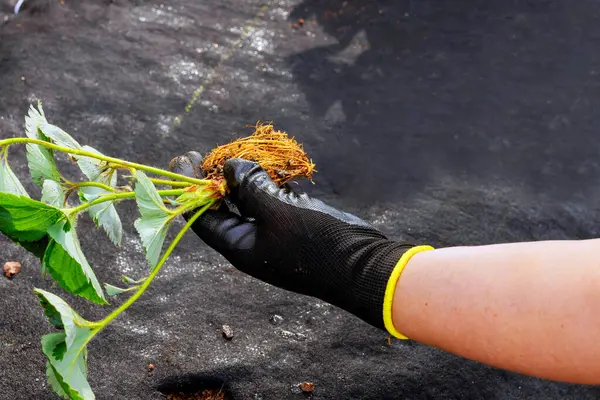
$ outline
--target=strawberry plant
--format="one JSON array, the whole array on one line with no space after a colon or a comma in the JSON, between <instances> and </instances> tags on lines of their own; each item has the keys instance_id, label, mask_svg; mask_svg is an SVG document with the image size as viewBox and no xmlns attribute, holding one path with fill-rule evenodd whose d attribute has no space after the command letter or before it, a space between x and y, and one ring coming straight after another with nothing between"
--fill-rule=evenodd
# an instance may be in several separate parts
<instances>
[{"instance_id":1,"label":"strawberry plant","mask_svg":"<svg viewBox=\"0 0 600 400\"><path fill-rule=\"evenodd\" d=\"M45 314L56 331L41 337L41 349L47 358L46 371L49 384L55 393L66 399L96 399L87 379L88 346L94 337L131 305L145 292L183 236L196 219L209 209L218 206L228 192L222 173L224 161L234 157L250 159L262 165L277 183L283 184L297 177L311 177L314 167L298 143L283 132L275 131L271 125L256 125L252 135L215 148L204 160L200 167L207 179L199 179L181 175L165 170L107 156L89 146L80 144L68 133L47 121L42 106L39 102L37 107L31 106L25 120L25 137L0 140L0 232L39 258L43 273L53 279L66 292L102 306L109 305L108 297L132 293L130 297L100 321L90 321L82 317L61 297L40 288L34 289ZM100 283L80 244L77 223L81 214L88 214L116 246L122 244L123 228L117 209L119 203L128 200L135 201L140 214L134 225L141 239L149 267L147 276L138 279L122 276L122 287ZM25 144L27 161L32 181L41 187L41 200L32 199L9 165L8 158L10 146ZM80 168L82 179L67 178L59 170L55 157L59 153L65 154ZM175 219L186 212L192 216L164 250L167 233Z\"/></svg>"}]
</instances>

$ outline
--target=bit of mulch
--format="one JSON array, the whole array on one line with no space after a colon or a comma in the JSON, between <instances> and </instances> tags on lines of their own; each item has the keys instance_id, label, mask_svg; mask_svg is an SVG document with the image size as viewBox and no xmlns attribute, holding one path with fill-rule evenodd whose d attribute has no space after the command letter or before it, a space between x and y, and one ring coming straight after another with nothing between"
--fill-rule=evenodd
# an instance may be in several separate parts
<instances>
[{"instance_id":1,"label":"bit of mulch","mask_svg":"<svg viewBox=\"0 0 600 400\"><path fill-rule=\"evenodd\" d=\"M20 271L22 266L20 262L16 261L9 261L11 262L6 262L3 267L3 271L5 276L9 279L11 279L15 277Z\"/></svg>"},{"instance_id":2,"label":"bit of mulch","mask_svg":"<svg viewBox=\"0 0 600 400\"><path fill-rule=\"evenodd\" d=\"M221 390L215 389L208 389L198 393L193 394L183 393L172 393L167 396L167 400L224 400L224 394Z\"/></svg>"}]
</instances>

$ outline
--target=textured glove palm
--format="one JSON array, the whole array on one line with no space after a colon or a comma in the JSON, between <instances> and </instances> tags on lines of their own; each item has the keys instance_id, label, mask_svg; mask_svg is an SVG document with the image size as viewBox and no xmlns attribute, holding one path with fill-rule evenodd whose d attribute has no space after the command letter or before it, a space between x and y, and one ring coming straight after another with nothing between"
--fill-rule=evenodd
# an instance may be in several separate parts
<instances>
[{"instance_id":1,"label":"textured glove palm","mask_svg":"<svg viewBox=\"0 0 600 400\"><path fill-rule=\"evenodd\" d=\"M192 228L203 241L221 254L238 269L256 278L284 289L318 298L343 309L377 327L384 329L383 306L385 291L392 271L404 253L414 245L389 240L379 231L355 216L337 210L316 199L278 187L258 164L246 160L232 159L224 165L224 174L231 193L228 199L238 209L238 213L231 211L226 205L219 210L207 212L196 221ZM172 160L171 167L177 173L199 176L200 154L192 152Z\"/></svg>"}]
</instances>

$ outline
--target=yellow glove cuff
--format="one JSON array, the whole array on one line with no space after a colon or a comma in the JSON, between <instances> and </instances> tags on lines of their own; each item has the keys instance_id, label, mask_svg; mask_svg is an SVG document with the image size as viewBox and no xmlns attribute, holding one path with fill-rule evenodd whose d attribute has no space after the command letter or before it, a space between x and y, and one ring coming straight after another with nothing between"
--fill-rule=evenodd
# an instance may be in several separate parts
<instances>
[{"instance_id":1,"label":"yellow glove cuff","mask_svg":"<svg viewBox=\"0 0 600 400\"><path fill-rule=\"evenodd\" d=\"M408 340L409 338L403 335L398 331L396 329L393 324L392 313L392 308L393 300L397 283L404 269L411 257L420 252L429 250L433 250L433 247L424 245L425 246L417 246L412 248L405 252L395 266L387 283L383 304L383 317L386 330L393 336L399 339Z\"/></svg>"}]
</instances>

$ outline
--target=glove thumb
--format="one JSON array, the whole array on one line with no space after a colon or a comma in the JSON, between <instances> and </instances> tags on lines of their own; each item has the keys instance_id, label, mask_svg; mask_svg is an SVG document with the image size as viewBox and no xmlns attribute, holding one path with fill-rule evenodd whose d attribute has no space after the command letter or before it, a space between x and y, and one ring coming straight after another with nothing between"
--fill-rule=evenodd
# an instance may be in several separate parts
<instances>
[{"instance_id":1,"label":"glove thumb","mask_svg":"<svg viewBox=\"0 0 600 400\"><path fill-rule=\"evenodd\" d=\"M259 219L273 214L275 204L283 199L286 195L283 190L277 184L273 182L268 174L258 163L238 158L226 161L223 168L223 173L228 187L230 191L229 199L238 209L242 216Z\"/></svg>"},{"instance_id":2,"label":"glove thumb","mask_svg":"<svg viewBox=\"0 0 600 400\"><path fill-rule=\"evenodd\" d=\"M211 247L227 256L239 248L251 247L254 236L254 226L249 223L245 223L240 217L233 213L227 211L226 205L218 210L207 210L195 221L191 228L199 237L203 241ZM202 157L200 153L192 151L183 155L173 158L169 164L171 171L186 176L194 178L203 178L203 174L200 168L202 161ZM195 210L183 214L183 216L187 221L193 215Z\"/></svg>"}]
</instances>

